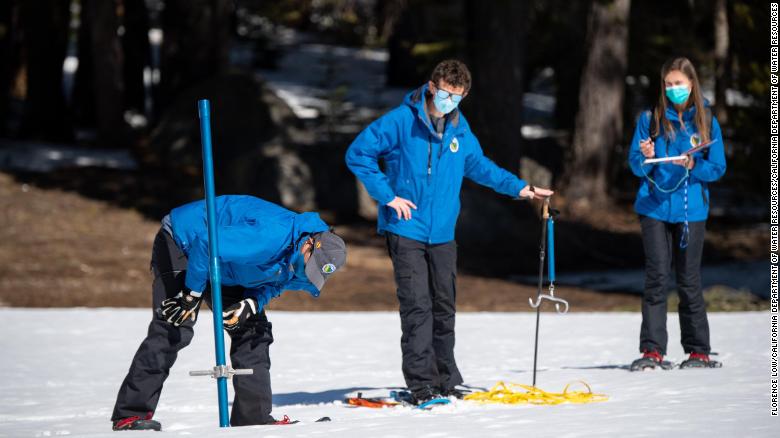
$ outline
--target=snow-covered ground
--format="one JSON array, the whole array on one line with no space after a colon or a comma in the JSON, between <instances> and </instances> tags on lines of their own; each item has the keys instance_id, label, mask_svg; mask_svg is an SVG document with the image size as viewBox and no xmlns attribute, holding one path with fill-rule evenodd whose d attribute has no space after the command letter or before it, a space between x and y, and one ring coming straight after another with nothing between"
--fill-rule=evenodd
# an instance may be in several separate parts
<instances>
[{"instance_id":1,"label":"snow-covered ground","mask_svg":"<svg viewBox=\"0 0 780 438\"><path fill-rule=\"evenodd\" d=\"M0 170L6 170L32 172L50 172L60 168L81 167L96 167L126 170L133 170L137 168L137 163L130 150L120 149L98 149L61 144L34 142L17 142L0 139Z\"/></svg>"},{"instance_id":2,"label":"snow-covered ground","mask_svg":"<svg viewBox=\"0 0 780 438\"><path fill-rule=\"evenodd\" d=\"M395 313L305 313L269 312L276 341L271 348L275 417L287 415L304 423L290 426L260 426L218 429L216 386L210 378L188 377L188 371L213 367L213 339L210 313L202 313L192 345L183 351L166 384L155 418L162 422L165 435L253 437L503 437L686 436L749 437L776 436L779 418L770 416L770 313L710 314L713 347L726 366L716 370L682 370L630 373L624 368L636 355L640 315L632 313L575 313L566 315L542 314L539 388L559 393L567 382L582 380L611 398L607 402L582 405L536 406L479 405L462 401L428 412L399 408L381 410L343 407L340 399L359 390L381 392L404 384L400 370L399 319ZM114 436L109 421L117 389L144 334L151 311L136 309L0 309L0 436ZM458 315L456 355L467 384L489 386L500 380L531 384L534 313L463 313ZM669 314L670 341L669 358L677 362L683 359L676 314ZM310 423L323 415L333 418L331 423Z\"/></svg>"}]
</instances>

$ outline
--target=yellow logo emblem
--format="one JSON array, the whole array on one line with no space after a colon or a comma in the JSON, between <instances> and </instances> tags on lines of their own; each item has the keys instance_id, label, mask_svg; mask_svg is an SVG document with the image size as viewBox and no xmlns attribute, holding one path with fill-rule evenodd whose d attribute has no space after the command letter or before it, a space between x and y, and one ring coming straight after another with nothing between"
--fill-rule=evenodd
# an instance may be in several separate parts
<instances>
[{"instance_id":1,"label":"yellow logo emblem","mask_svg":"<svg viewBox=\"0 0 780 438\"><path fill-rule=\"evenodd\" d=\"M450 151L454 153L458 152L459 148L459 143L457 139L458 138L453 138L452 141L449 146Z\"/></svg>"},{"instance_id":2,"label":"yellow logo emblem","mask_svg":"<svg viewBox=\"0 0 780 438\"><path fill-rule=\"evenodd\" d=\"M702 143L700 135L697 132L690 137L690 143L692 147L696 147L700 145Z\"/></svg>"}]
</instances>

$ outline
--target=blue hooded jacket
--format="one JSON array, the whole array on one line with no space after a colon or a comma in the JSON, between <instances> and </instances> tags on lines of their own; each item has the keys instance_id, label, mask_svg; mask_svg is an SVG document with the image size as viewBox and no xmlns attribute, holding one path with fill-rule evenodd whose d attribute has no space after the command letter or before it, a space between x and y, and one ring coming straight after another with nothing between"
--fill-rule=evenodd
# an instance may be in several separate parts
<instances>
[{"instance_id":1,"label":"blue hooded jacket","mask_svg":"<svg viewBox=\"0 0 780 438\"><path fill-rule=\"evenodd\" d=\"M665 190L672 190L685 176L685 167L669 163L642 164L645 159L639 147L640 140L647 140L650 136L651 111L645 111L640 116L634 134L629 153L629 165L633 173L642 179L634 206L636 213L669 223L682 223L685 219L684 183L671 193L665 193L653 186L646 176L650 177ZM707 219L709 208L709 196L708 183L716 181L726 172L726 164L723 140L719 124L713 115L710 136L710 140L714 142L709 148L694 154L694 167L690 171L688 186L688 204L687 208L689 221L703 221ZM663 126L659 127L660 134L655 140L655 154L657 158L679 155L694 146L691 136L698 136L698 132L694 119L696 112L694 105L682 114L682 125L677 113L671 105L666 110L666 116L674 128L674 138L668 138L663 132Z\"/></svg>"},{"instance_id":2,"label":"blue hooded jacket","mask_svg":"<svg viewBox=\"0 0 780 438\"><path fill-rule=\"evenodd\" d=\"M346 164L365 186L368 192L379 204L378 229L380 235L387 231L418 241L436 244L454 240L455 227L460 208L460 190L464 176L505 195L516 197L527 184L513 174L501 168L485 156L477 139L471 131L465 118L457 109L449 114L444 132L440 137L432 125L425 106L426 84L406 96L402 104L372 123L360 133L350 146L346 154ZM398 219L395 210L387 206L396 196L410 200L417 206L410 220ZM379 166L380 157L385 161L384 173Z\"/></svg>"},{"instance_id":3,"label":"blue hooded jacket","mask_svg":"<svg viewBox=\"0 0 780 438\"><path fill-rule=\"evenodd\" d=\"M286 290L305 290L316 297L320 293L311 283L305 284L295 278L289 262L303 243L301 236L329 230L327 224L321 220L318 214L310 212L298 214L270 202L250 196L236 195L227 195L216 197L216 210L221 278L222 284L228 286L242 286L246 288L245 296L256 298L261 307ZM170 216L174 240L178 246L188 257L185 285L193 291L204 291L209 277L209 256L205 201L201 200L181 206L171 211Z\"/></svg>"}]
</instances>

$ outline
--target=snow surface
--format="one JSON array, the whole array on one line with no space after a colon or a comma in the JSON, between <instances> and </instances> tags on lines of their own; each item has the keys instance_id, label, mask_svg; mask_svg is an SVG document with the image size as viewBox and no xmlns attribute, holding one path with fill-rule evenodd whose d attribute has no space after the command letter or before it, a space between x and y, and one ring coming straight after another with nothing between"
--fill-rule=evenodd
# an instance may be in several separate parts
<instances>
[{"instance_id":1,"label":"snow surface","mask_svg":"<svg viewBox=\"0 0 780 438\"><path fill-rule=\"evenodd\" d=\"M137 163L129 150L121 149L103 149L80 147L62 144L27 142L17 142L0 140L0 170L10 169L31 172L49 172L60 168L79 167L101 167L113 169L133 170L137 168Z\"/></svg>"},{"instance_id":2,"label":"snow surface","mask_svg":"<svg viewBox=\"0 0 780 438\"><path fill-rule=\"evenodd\" d=\"M623 367L636 357L640 315L633 313L604 313L542 314L539 388L559 393L567 382L582 380L611 398L607 402L582 405L536 406L481 405L462 401L427 412L403 408L382 409L346 408L339 400L356 391L383 393L404 384L400 369L400 322L396 313L321 313L269 312L276 341L271 348L275 418L286 414L304 423L290 426L259 426L225 429L218 428L216 385L209 377L188 377L188 370L211 368L214 358L211 313L203 312L192 345L183 350L165 386L155 418L163 423L163 434L181 436L280 437L499 437L684 436L749 437L776 436L777 417L770 417L769 312L710 314L713 346L726 366L717 370L679 370L630 373ZM0 437L52 436L114 437L109 420L117 391L137 347L144 336L151 311L138 309L0 309ZM457 359L468 384L485 387L500 380L531 384L534 313L460 313L457 318ZM683 359L676 314L669 314L669 358L677 362ZM332 417L331 423L311 423L322 415ZM154 432L127 432L147 436Z\"/></svg>"},{"instance_id":3,"label":"snow surface","mask_svg":"<svg viewBox=\"0 0 780 438\"><path fill-rule=\"evenodd\" d=\"M283 100L287 103L299 119L314 119L329 112L335 89L342 87L342 99L358 110L363 109L383 110L397 106L402 102L403 96L413 88L387 87L385 76L386 63L389 57L385 49L359 49L330 45L306 43L294 43L286 46L277 68L272 70L259 70L261 79Z\"/></svg>"}]
</instances>

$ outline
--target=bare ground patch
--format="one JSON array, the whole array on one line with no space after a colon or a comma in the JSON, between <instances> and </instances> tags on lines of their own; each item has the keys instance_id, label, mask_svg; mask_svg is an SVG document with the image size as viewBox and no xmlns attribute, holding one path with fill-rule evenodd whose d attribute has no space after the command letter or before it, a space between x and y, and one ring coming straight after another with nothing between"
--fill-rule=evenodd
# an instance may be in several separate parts
<instances>
[{"instance_id":1,"label":"bare ground patch","mask_svg":"<svg viewBox=\"0 0 780 438\"><path fill-rule=\"evenodd\" d=\"M54 189L42 189L30 184L19 183L10 175L0 173L0 305L28 307L145 307L150 305L150 289L149 260L153 238L159 227L158 221L148 219L136 211L119 207L106 202L86 198L76 193ZM302 292L287 292L269 307L278 310L398 310L391 265L380 237L346 226L337 228L346 238L349 248L348 263L343 273L334 277L317 300ZM458 275L458 309L464 311L518 311L529 310L527 299L535 293L535 288L498 279ZM639 297L625 294L606 294L575 288L559 287L556 292L569 300L573 310L639 310Z\"/></svg>"}]
</instances>

